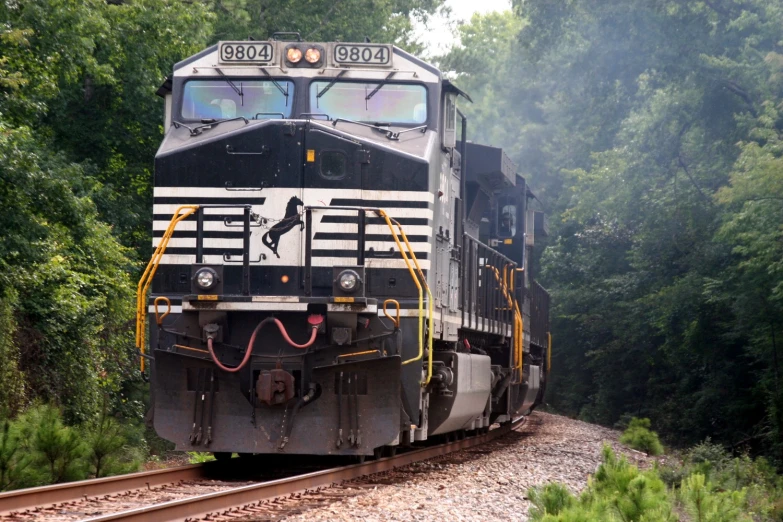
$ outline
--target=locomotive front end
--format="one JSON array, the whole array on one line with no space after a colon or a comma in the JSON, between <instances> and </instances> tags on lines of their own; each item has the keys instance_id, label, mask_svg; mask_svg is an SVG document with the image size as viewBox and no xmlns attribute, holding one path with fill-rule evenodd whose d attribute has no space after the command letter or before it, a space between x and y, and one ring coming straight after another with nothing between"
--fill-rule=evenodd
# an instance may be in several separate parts
<instances>
[{"instance_id":1,"label":"locomotive front end","mask_svg":"<svg viewBox=\"0 0 783 522\"><path fill-rule=\"evenodd\" d=\"M210 451L222 456L238 453L278 453L363 456L391 451L433 437L478 432L528 413L542 401L550 360L548 293L534 281L534 238L547 235L542 213L533 210L535 197L509 157L498 148L469 143L457 100L467 97L434 67L389 44L282 41L222 42L180 63L158 92L166 100L165 136L155 160L153 235L154 255L138 287L137 346L150 370L153 424L157 432L181 450Z\"/></svg>"},{"instance_id":2,"label":"locomotive front end","mask_svg":"<svg viewBox=\"0 0 783 522\"><path fill-rule=\"evenodd\" d=\"M226 453L372 454L375 448L415 440L422 424L422 388L431 374L431 331L427 328L428 282L434 238L434 212L441 175L439 120L442 79L437 69L390 45L270 41L223 42L176 65L171 79L158 91L166 100L166 134L155 160L153 242L156 252L140 286L139 349L147 345L144 315L148 321L154 426L159 435L175 443L177 449Z\"/></svg>"}]
</instances>

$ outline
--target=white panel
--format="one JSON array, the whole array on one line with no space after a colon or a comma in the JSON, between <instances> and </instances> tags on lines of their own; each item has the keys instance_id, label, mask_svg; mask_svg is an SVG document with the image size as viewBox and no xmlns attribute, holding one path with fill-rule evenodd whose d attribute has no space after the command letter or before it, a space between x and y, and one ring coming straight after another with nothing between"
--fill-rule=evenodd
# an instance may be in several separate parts
<instances>
[{"instance_id":1,"label":"white panel","mask_svg":"<svg viewBox=\"0 0 783 522\"><path fill-rule=\"evenodd\" d=\"M243 240L239 238L226 239L222 238L204 238L204 248L243 249ZM178 238L174 237L169 240L167 247L174 248L196 248L196 238ZM153 238L153 247L157 247L162 238Z\"/></svg>"},{"instance_id":2,"label":"white panel","mask_svg":"<svg viewBox=\"0 0 783 522\"><path fill-rule=\"evenodd\" d=\"M244 212L244 208L204 208L204 215L237 215L241 216ZM153 204L153 214L160 215L160 214L173 216L176 211L182 204ZM253 209L256 213L263 206L257 205L253 205ZM195 215L191 215L185 219L188 220L193 220L195 223ZM201 203L201 201L195 202L191 204Z\"/></svg>"},{"instance_id":3,"label":"white panel","mask_svg":"<svg viewBox=\"0 0 783 522\"><path fill-rule=\"evenodd\" d=\"M394 251L396 256L401 258L401 254L400 254L396 244L394 241L383 242L375 241L366 241L366 248L368 249L372 247L377 251L387 252L391 249ZM424 253L431 253L431 243L414 242L410 241L409 242L415 254ZM409 256L407 246L402 240L401 243L406 250L406 254ZM417 258L420 264L423 260Z\"/></svg>"},{"instance_id":4,"label":"white panel","mask_svg":"<svg viewBox=\"0 0 783 522\"><path fill-rule=\"evenodd\" d=\"M223 187L154 187L153 194L154 198L167 197L173 197L199 199L206 198L232 198L241 199L256 198L266 196L263 192L267 192L271 189L262 189L250 191L244 189L240 191L230 191Z\"/></svg>"},{"instance_id":5,"label":"white panel","mask_svg":"<svg viewBox=\"0 0 783 522\"><path fill-rule=\"evenodd\" d=\"M182 306L180 305L172 305L171 308L170 313L173 314L178 313L182 313ZM156 313L155 312L155 308L154 305L149 305L148 308L148 312L152 314ZM159 306L159 313L163 313L164 312L166 308L162 307L164 306Z\"/></svg>"}]
</instances>

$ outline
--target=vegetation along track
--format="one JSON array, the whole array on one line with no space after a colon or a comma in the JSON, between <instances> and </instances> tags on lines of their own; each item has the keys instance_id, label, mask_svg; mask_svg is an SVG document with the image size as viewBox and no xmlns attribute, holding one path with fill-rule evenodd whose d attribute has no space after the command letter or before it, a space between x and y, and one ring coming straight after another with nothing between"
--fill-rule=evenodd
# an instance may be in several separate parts
<instances>
[{"instance_id":1,"label":"vegetation along track","mask_svg":"<svg viewBox=\"0 0 783 522\"><path fill-rule=\"evenodd\" d=\"M329 459L302 458L291 467L287 477L283 468L267 465L268 457L241 459L188 466L16 491L0 494L0 521L56 520L60 521L87 520L91 522L112 521L143 521L148 522L178 520L235 520L239 517L251 517L267 511L267 505L281 503L281 497L305 499L309 496L321 497L334 495L321 489L365 476L390 471L395 468L486 443L524 424L523 419L478 435L409 451L394 456L352 465L325 468ZM221 481L216 478L245 478L254 461L266 468L263 481L242 483Z\"/></svg>"}]
</instances>

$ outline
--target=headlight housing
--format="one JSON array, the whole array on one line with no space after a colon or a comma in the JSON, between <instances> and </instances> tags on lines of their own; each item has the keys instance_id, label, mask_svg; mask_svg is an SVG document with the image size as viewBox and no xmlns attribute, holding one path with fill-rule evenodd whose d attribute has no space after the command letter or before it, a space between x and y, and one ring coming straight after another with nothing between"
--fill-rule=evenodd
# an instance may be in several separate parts
<instances>
[{"instance_id":1,"label":"headlight housing","mask_svg":"<svg viewBox=\"0 0 783 522\"><path fill-rule=\"evenodd\" d=\"M202 267L194 274L194 280L198 289L204 291L212 290L217 284L219 280L218 274L214 269L207 267Z\"/></svg>"},{"instance_id":2,"label":"headlight housing","mask_svg":"<svg viewBox=\"0 0 783 522\"><path fill-rule=\"evenodd\" d=\"M321 53L319 49L315 48L309 48L305 54L305 60L311 64L315 64L319 62L321 58Z\"/></svg>"},{"instance_id":3,"label":"headlight housing","mask_svg":"<svg viewBox=\"0 0 783 522\"><path fill-rule=\"evenodd\" d=\"M289 47L286 52L286 59L291 63L298 63L302 58L302 51L296 47Z\"/></svg>"},{"instance_id":4,"label":"headlight housing","mask_svg":"<svg viewBox=\"0 0 783 522\"><path fill-rule=\"evenodd\" d=\"M346 293L354 293L358 288L361 282L359 275L356 271L352 270L344 270L339 274L338 279L338 283L341 290Z\"/></svg>"}]
</instances>

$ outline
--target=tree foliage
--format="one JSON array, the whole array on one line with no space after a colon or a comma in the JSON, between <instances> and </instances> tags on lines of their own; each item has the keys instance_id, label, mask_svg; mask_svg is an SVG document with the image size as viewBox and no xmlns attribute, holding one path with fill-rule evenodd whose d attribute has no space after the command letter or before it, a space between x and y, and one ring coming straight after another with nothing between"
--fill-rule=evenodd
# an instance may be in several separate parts
<instances>
[{"instance_id":1,"label":"tree foliage","mask_svg":"<svg viewBox=\"0 0 783 522\"><path fill-rule=\"evenodd\" d=\"M688 520L704 522L749 522L753 520L773 521L778 519L775 504L780 493L773 486L755 499L749 498L749 490L763 486L763 478L756 476L749 483L750 487L737 485L725 487L712 484L705 474L692 471L686 466L678 470L684 473L684 477L679 484L668 487L661 477L662 473L657 469L641 471L627 462L624 457L618 458L608 446L604 448L603 461L589 482L585 491L578 497L574 497L563 485L551 484L529 491L528 496L532 504L530 511L531 520L538 522L675 522L681 520Z\"/></svg>"},{"instance_id":2,"label":"tree foliage","mask_svg":"<svg viewBox=\"0 0 783 522\"><path fill-rule=\"evenodd\" d=\"M657 433L650 430L651 423L649 419L643 418L644 419L633 418L628 427L623 433L620 438L620 442L636 450L645 452L649 455L657 456L663 453L663 447L660 442Z\"/></svg>"},{"instance_id":3,"label":"tree foliage","mask_svg":"<svg viewBox=\"0 0 783 522\"><path fill-rule=\"evenodd\" d=\"M163 135L163 102L154 92L177 62L222 39L268 38L273 31L301 31L305 37L317 40L393 41L414 51L421 49L413 37L412 17L423 21L443 6L441 0L315 1L306 4L260 0L210 0L191 2L160 0L25 0L0 3L0 197L0 383L0 489L116 473L136 466L145 442L134 426L142 419L144 388L138 376L132 340L135 281L149 256L153 159Z\"/></svg>"},{"instance_id":4,"label":"tree foliage","mask_svg":"<svg viewBox=\"0 0 783 522\"><path fill-rule=\"evenodd\" d=\"M251 37L261 40L269 38L274 32L299 32L305 41L336 41L361 42L368 38L374 42L391 42L412 52L419 52L424 48L415 40L413 18L425 22L444 5L443 0L378 0L371 2L360 0L315 1L305 4L290 0L272 2L268 0L210 0L209 4L218 16L212 40L242 40Z\"/></svg>"},{"instance_id":5,"label":"tree foliage","mask_svg":"<svg viewBox=\"0 0 783 522\"><path fill-rule=\"evenodd\" d=\"M543 279L553 293L554 373L548 387L550 405L590 420L612 425L625 414L649 417L665 437L678 443L693 443L709 435L727 444L748 444L783 459L783 393L778 352L783 334L783 175L781 155L783 64L783 2L778 0L644 1L517 1L514 12L476 17L459 31L463 42L440 60L474 96L476 103L465 108L476 134L508 149L549 213L554 231L542 259Z\"/></svg>"}]
</instances>

